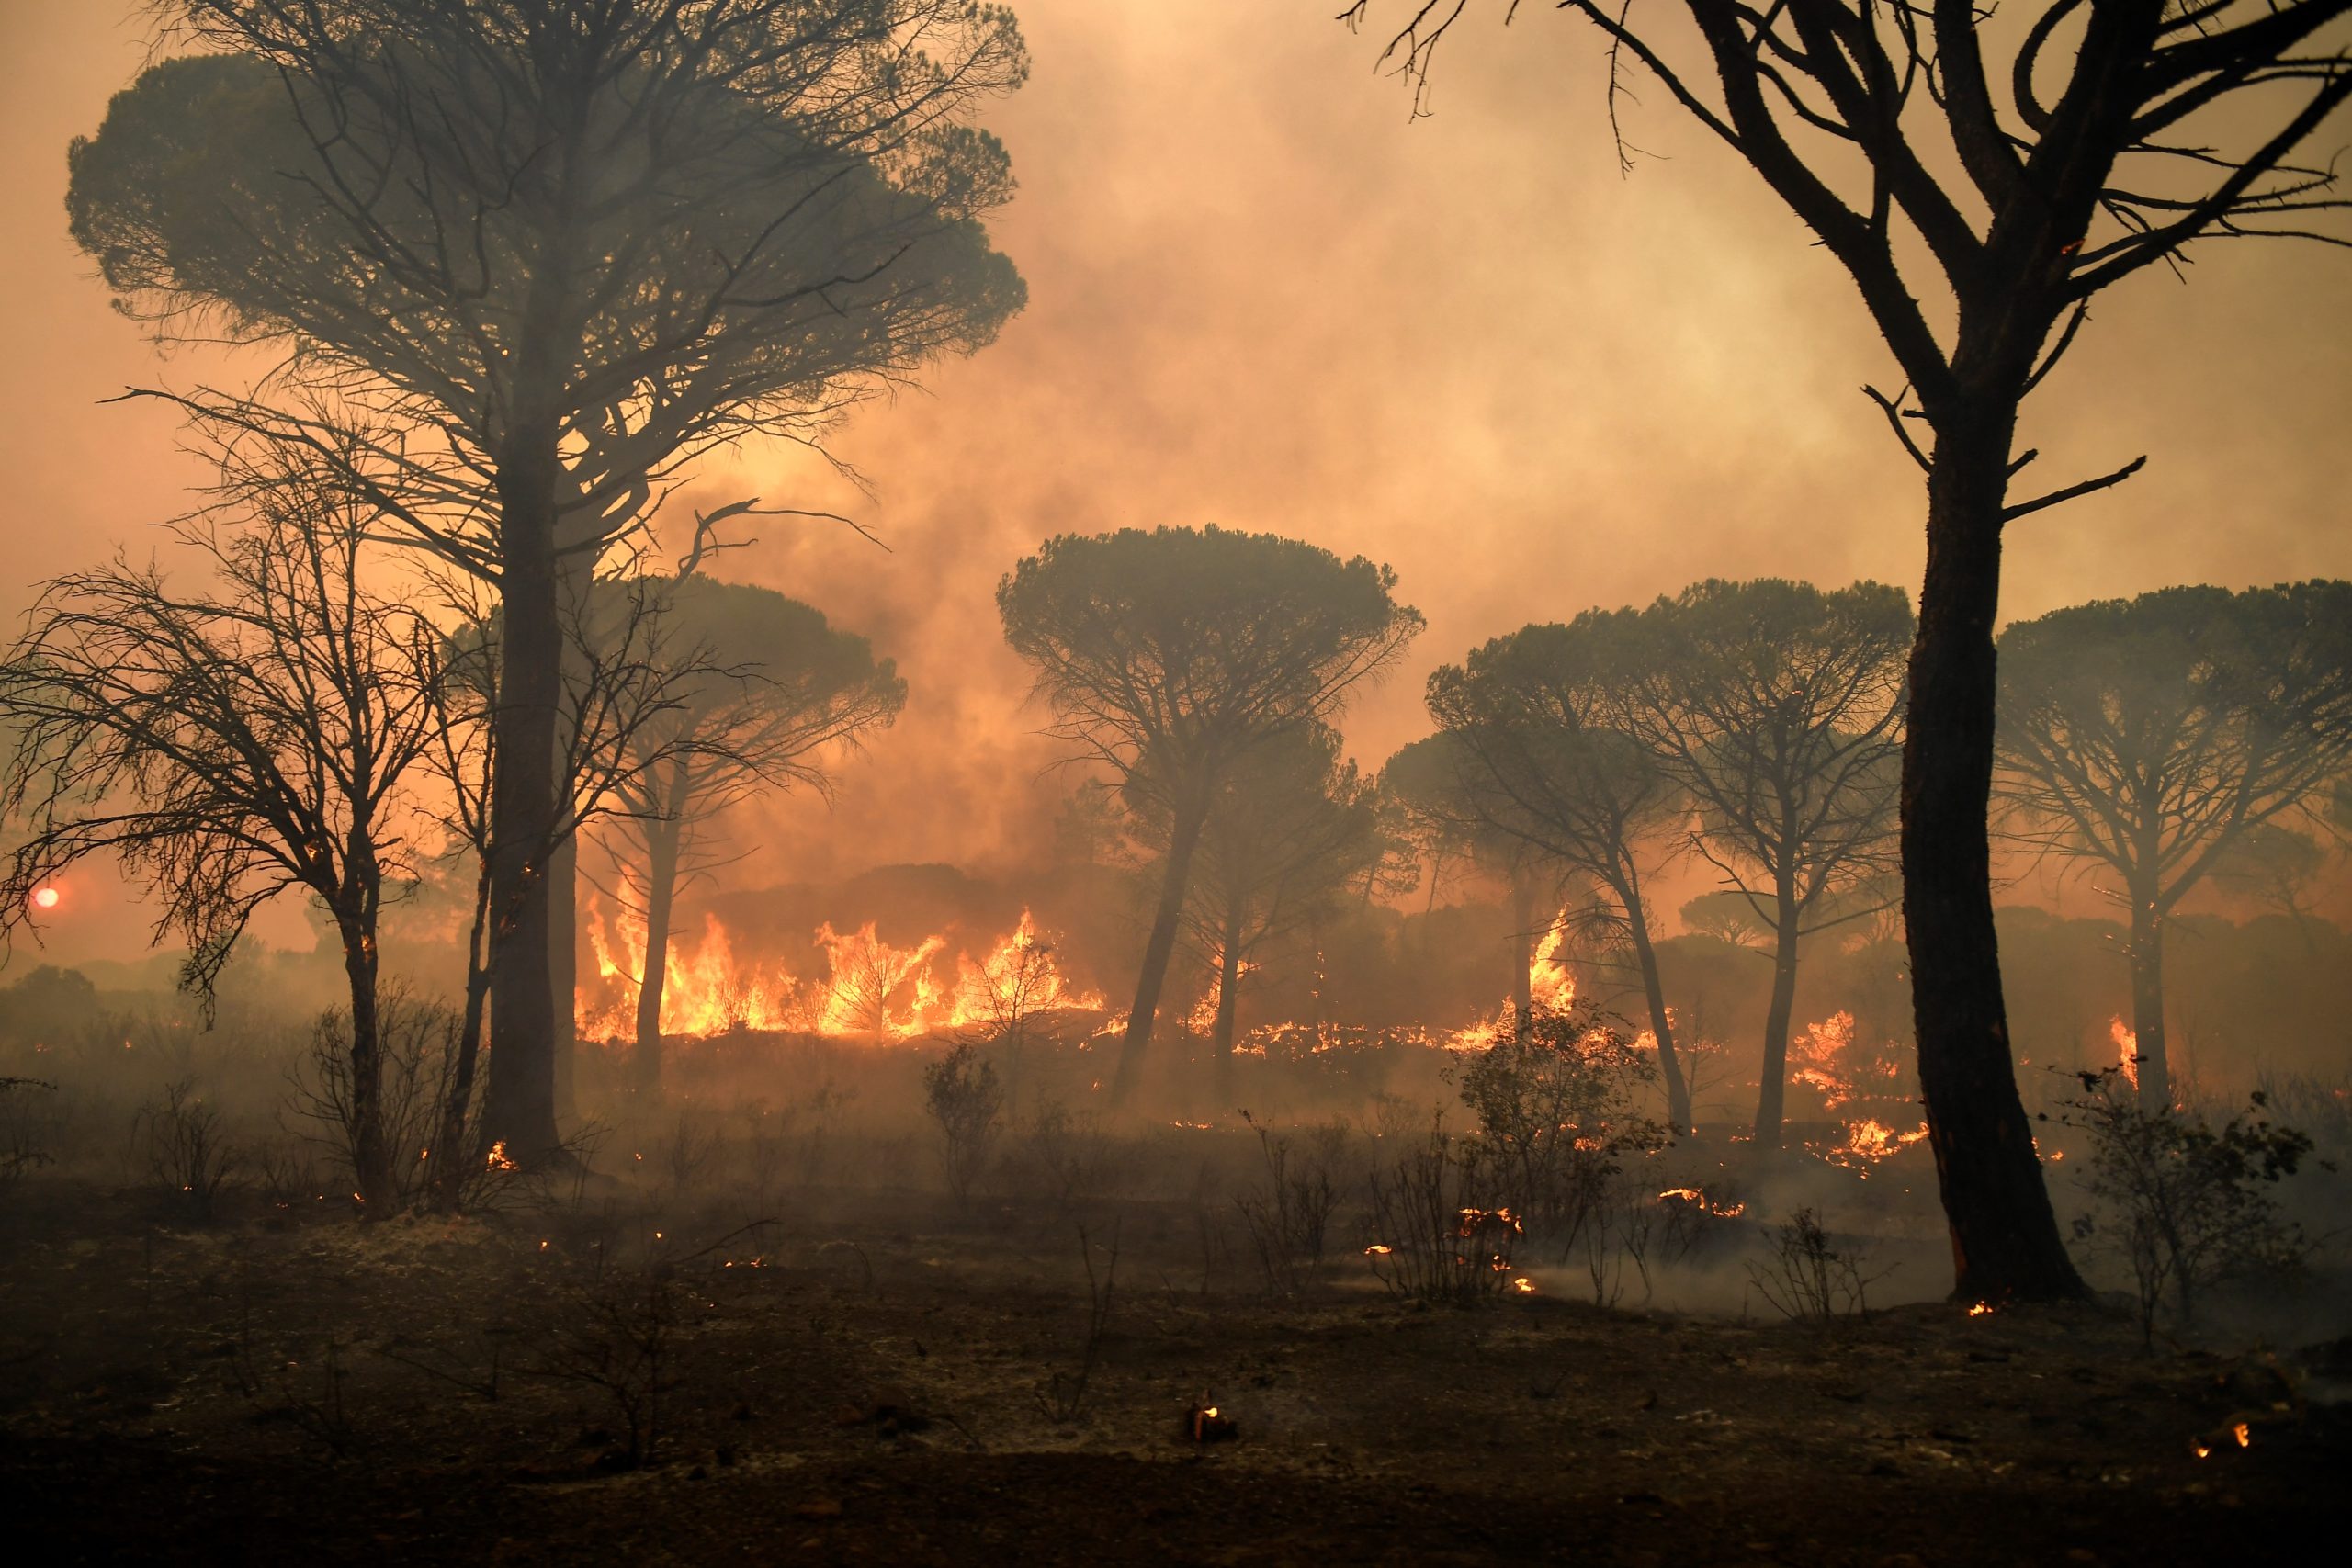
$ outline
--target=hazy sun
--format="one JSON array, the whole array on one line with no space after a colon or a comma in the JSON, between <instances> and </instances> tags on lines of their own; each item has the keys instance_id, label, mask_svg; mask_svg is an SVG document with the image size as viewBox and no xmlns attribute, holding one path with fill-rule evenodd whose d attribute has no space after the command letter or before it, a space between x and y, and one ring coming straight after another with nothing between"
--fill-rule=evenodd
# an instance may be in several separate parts
<instances>
[{"instance_id":1,"label":"hazy sun","mask_svg":"<svg viewBox=\"0 0 2352 1568\"><path fill-rule=\"evenodd\" d=\"M62 898L60 890L53 886L45 886L37 889L31 896L31 902L36 908L46 910L55 908Z\"/></svg>"}]
</instances>

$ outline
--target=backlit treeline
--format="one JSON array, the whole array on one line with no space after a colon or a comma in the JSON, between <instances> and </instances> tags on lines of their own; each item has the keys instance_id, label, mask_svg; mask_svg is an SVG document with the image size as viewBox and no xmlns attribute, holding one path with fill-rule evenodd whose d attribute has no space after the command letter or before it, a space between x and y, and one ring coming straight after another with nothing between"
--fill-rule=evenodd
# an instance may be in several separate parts
<instances>
[{"instance_id":1,"label":"backlit treeline","mask_svg":"<svg viewBox=\"0 0 2352 1568\"><path fill-rule=\"evenodd\" d=\"M745 780L808 780L815 749L896 712L893 678L830 648L815 619L808 687L676 626L717 607L682 582L707 551L701 525L762 510L754 501L718 508L700 522L687 562L663 567L650 525L662 498L703 453L752 436L820 443L839 415L875 390L989 343L1024 294L983 223L1012 194L1002 149L969 122L985 101L1021 85L1028 63L1009 12L957 0L550 6L537 0L350 0L303 8L184 0L162 7L170 45L71 152L74 237L159 339L266 344L274 372L248 389L173 395L221 474L198 540L220 560L286 553L299 565L262 588L232 573L219 590L173 591L128 566L52 584L11 663L10 711L37 716L38 739L10 756L10 797L31 818L13 860L6 920L41 879L100 852L118 852L163 893L199 988L261 897L309 888L334 909L351 973L351 1132L363 1196L379 1197L368 1040L386 864L438 845L480 857L470 1030L486 1006L493 1043L478 1111L453 1100L466 1153L536 1160L558 1148L558 1055L571 1043L570 953L575 840L599 817L668 814L682 825ZM107 604L145 613L146 657L104 669ZM660 833L639 846L649 911L691 848ZM180 707L177 688L247 679L278 689L256 702ZM347 721L282 721L274 699L346 707ZM328 622L346 650L315 649L288 617ZM112 716L148 702L173 722L130 727ZM778 720L767 684L816 715Z\"/></svg>"}]
</instances>

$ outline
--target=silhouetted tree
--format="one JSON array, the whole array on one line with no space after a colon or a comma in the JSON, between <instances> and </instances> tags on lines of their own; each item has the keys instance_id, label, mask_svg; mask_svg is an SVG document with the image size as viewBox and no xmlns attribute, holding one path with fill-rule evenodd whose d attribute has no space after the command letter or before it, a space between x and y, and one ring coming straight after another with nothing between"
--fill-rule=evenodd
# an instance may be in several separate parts
<instances>
[{"instance_id":1,"label":"silhouetted tree","mask_svg":"<svg viewBox=\"0 0 2352 1568\"><path fill-rule=\"evenodd\" d=\"M1361 558L1345 560L1305 542L1207 527L1055 536L1001 581L997 600L1008 640L1037 671L1037 688L1056 715L1049 731L1131 784L1148 780L1170 822L1163 881L1127 1023L1113 1099L1131 1093L1148 1043L1182 919L1193 856L1218 785L1258 746L1337 716L1355 686L1386 670L1423 625L1419 613L1395 601L1395 572Z\"/></svg>"},{"instance_id":2,"label":"silhouetted tree","mask_svg":"<svg viewBox=\"0 0 2352 1568\"><path fill-rule=\"evenodd\" d=\"M1221 1070L1229 1067L1242 976L1265 945L1324 918L1382 858L1385 848L1373 785L1341 752L1341 738L1329 726L1319 723L1294 729L1243 756L1218 782L1201 834L1184 916L1193 946L1215 966L1218 1000L1211 1043ZM1145 818L1163 843L1167 824L1164 814L1148 811Z\"/></svg>"},{"instance_id":3,"label":"silhouetted tree","mask_svg":"<svg viewBox=\"0 0 2352 1568\"><path fill-rule=\"evenodd\" d=\"M1529 845L1588 879L1604 897L1601 919L1633 953L1648 1010L1673 1128L1690 1129L1691 1110L1657 962L1645 886L1648 875L1669 852L1690 811L1690 795L1655 751L1626 728L1634 682L1624 660L1646 652L1634 613L1593 611L1566 625L1531 626L1472 651L1463 666L1442 666L1429 678L1427 705L1467 768L1459 794L1493 830Z\"/></svg>"},{"instance_id":4,"label":"silhouetted tree","mask_svg":"<svg viewBox=\"0 0 2352 1568\"><path fill-rule=\"evenodd\" d=\"M1515 1038L1524 1045L1532 1027L1532 971L1535 951L1552 919L1552 906L1540 902L1541 892L1557 877L1545 872L1544 852L1525 837L1499 829L1487 819L1473 779L1477 768L1456 736L1442 733L1408 744L1392 756L1381 773L1382 790L1397 803L1430 869L1429 908L1433 908L1448 861L1455 860L1503 884L1510 911L1510 994Z\"/></svg>"},{"instance_id":5,"label":"silhouetted tree","mask_svg":"<svg viewBox=\"0 0 2352 1568\"><path fill-rule=\"evenodd\" d=\"M1955 1255L1957 1297L2074 1297L2085 1289L2060 1237L2015 1079L1992 909L1988 829L1996 706L1994 640L2005 523L2123 480L2141 464L2013 501L2010 486L2036 452L2016 450L2020 407L2075 338L2093 295L2204 238L2304 234L2333 175L2290 160L2352 91L2352 56L2311 45L2352 0L2042 0L2024 21L1968 0L1883 6L1872 0L1799 0L1760 8L1738 0L1684 0L1663 18L1601 0L1559 0L1609 39L1608 107L1616 125L1622 71L1638 63L1694 119L1744 160L1849 273L1906 381L1894 398L1870 391L1928 482L1928 558L1912 660L1901 817L1905 911L1924 1101ZM1421 88L1435 50L1468 0L1417 0L1385 52ZM1372 0L1354 0L1341 15L1360 21Z\"/></svg>"},{"instance_id":6,"label":"silhouetted tree","mask_svg":"<svg viewBox=\"0 0 2352 1568\"><path fill-rule=\"evenodd\" d=\"M1772 936L1774 980L1765 1029L1756 1139L1768 1147L1781 1143L1787 1049L1802 938L1884 907L1892 894L1875 896L1893 869L1905 652L1913 635L1911 613L1901 591L1868 581L1828 592L1804 583L1763 580L1745 583L1707 581L1657 603L1639 616L1641 645L1618 668L1629 674L1626 722L1696 805L1699 826L1688 841L1750 906Z\"/></svg>"},{"instance_id":7,"label":"silhouetted tree","mask_svg":"<svg viewBox=\"0 0 2352 1568\"><path fill-rule=\"evenodd\" d=\"M718 581L697 573L671 579L633 581L630 588L655 594L675 646L713 671L681 692L676 705L632 736L633 765L614 788L623 808L613 818L628 848L622 868L646 923L645 956L636 1010L635 1073L640 1089L657 1089L662 1077L661 1016L674 899L683 882L712 864L709 826L719 812L766 789L802 784L824 792L830 785L819 752L892 722L905 704L906 685L889 659L876 660L865 637L831 628L821 612L770 589Z\"/></svg>"},{"instance_id":8,"label":"silhouetted tree","mask_svg":"<svg viewBox=\"0 0 2352 1568\"><path fill-rule=\"evenodd\" d=\"M1009 11L960 0L347 0L311 6L175 0L162 8L203 52L158 63L115 100L98 136L73 147L73 231L116 292L155 314L166 331L282 343L292 354L270 400L203 391L176 400L219 431L339 455L335 429L383 430L348 473L386 515L381 530L494 583L506 615L492 840L497 1032L485 1116L524 1157L554 1144L555 1010L549 928L549 862L564 834L557 774L564 584L582 592L599 557L639 526L664 479L710 447L757 434L812 444L845 407L941 353L982 347L1024 298L1017 273L989 247L980 221L1012 191L1003 150L960 117L1024 77L1027 54Z\"/></svg>"},{"instance_id":9,"label":"silhouetted tree","mask_svg":"<svg viewBox=\"0 0 2352 1568\"><path fill-rule=\"evenodd\" d=\"M2020 829L2039 849L2110 869L2130 908L2132 982L2140 1092L2148 1107L2165 1111L2174 1103L2166 1048L2163 968L2166 924L2181 900L2265 829L2284 829L2323 798L2323 790L2352 765L2352 583L2328 581L2241 592L2188 586L2069 608L2007 628L2001 636L2000 793L2016 807Z\"/></svg>"},{"instance_id":10,"label":"silhouetted tree","mask_svg":"<svg viewBox=\"0 0 2352 1568\"><path fill-rule=\"evenodd\" d=\"M153 940L175 933L189 945L180 981L206 1001L255 909L284 891L300 888L324 906L339 942L350 1004L348 1129L359 1199L385 1209L395 1191L381 1134L378 932L387 883L409 866L423 819L411 776L433 739L441 638L428 620L364 584L359 563L370 515L347 496L290 481L243 527L192 523L179 531L222 585L219 595L175 593L153 565L70 573L47 584L0 677L0 716L17 741L0 787L0 806L29 826L0 885L0 931L30 924L32 890L92 855L112 856L161 902Z\"/></svg>"}]
</instances>

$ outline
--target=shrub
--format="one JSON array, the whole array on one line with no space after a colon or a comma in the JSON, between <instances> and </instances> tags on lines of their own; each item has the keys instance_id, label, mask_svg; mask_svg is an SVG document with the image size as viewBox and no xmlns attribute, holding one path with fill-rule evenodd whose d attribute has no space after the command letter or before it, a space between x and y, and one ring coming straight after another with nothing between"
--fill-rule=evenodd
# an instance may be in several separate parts
<instances>
[{"instance_id":1,"label":"shrub","mask_svg":"<svg viewBox=\"0 0 2352 1568\"><path fill-rule=\"evenodd\" d=\"M925 1067L923 1076L927 1108L941 1130L943 1166L947 1184L959 1207L967 1204L971 1188L986 1168L1001 1127L1003 1095L997 1073L971 1043L962 1043Z\"/></svg>"}]
</instances>

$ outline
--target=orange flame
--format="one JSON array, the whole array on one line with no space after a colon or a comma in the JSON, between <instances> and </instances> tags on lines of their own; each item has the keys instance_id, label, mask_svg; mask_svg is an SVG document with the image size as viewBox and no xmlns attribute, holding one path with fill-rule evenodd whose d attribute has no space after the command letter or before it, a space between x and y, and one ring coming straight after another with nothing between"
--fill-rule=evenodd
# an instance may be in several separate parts
<instances>
[{"instance_id":1,"label":"orange flame","mask_svg":"<svg viewBox=\"0 0 2352 1568\"><path fill-rule=\"evenodd\" d=\"M1026 908L1017 925L980 958L959 956L953 983L942 982L935 962L949 944L944 934L931 934L910 947L899 947L879 937L874 921L843 934L828 923L818 928L811 944L824 954L821 976L797 976L782 962L751 963L737 959L730 934L716 916L707 916L700 941L690 945L673 939L665 969L660 1028L666 1036L706 1037L735 1029L801 1032L872 1041L906 1040L952 1030L1010 1026L1036 1012L1063 1010L1102 1011L1101 995L1074 987ZM594 994L584 986L578 999L581 1037L608 1041L632 1038L646 945L643 922L625 911L608 925L600 903L591 897L587 927L600 984Z\"/></svg>"},{"instance_id":2,"label":"orange flame","mask_svg":"<svg viewBox=\"0 0 2352 1568\"><path fill-rule=\"evenodd\" d=\"M2140 1058L2135 1030L2126 1025L2119 1014L2110 1020L2109 1036L2119 1052L2119 1064L2123 1077L2136 1092L2140 1083Z\"/></svg>"}]
</instances>

